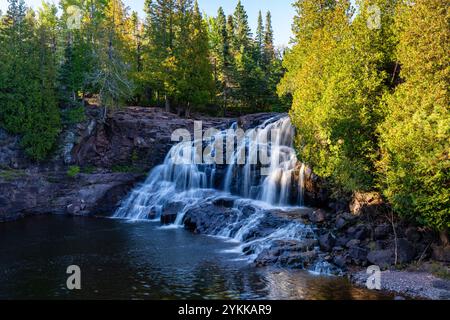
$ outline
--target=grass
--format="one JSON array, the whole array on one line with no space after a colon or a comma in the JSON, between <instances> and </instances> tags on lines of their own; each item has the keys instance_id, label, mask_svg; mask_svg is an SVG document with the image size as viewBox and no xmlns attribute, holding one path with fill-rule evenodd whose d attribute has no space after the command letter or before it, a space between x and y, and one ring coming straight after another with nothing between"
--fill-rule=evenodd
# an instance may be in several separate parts
<instances>
[{"instance_id":1,"label":"grass","mask_svg":"<svg viewBox=\"0 0 450 320\"><path fill-rule=\"evenodd\" d=\"M80 167L76 166L70 166L67 172L67 174L70 178L74 178L81 172Z\"/></svg>"}]
</instances>

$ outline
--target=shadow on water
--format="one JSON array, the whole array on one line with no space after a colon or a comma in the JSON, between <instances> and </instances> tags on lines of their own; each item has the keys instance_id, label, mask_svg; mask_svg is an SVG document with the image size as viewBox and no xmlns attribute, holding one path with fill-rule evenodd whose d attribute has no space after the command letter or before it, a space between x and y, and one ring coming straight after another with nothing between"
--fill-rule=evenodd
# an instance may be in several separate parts
<instances>
[{"instance_id":1,"label":"shadow on water","mask_svg":"<svg viewBox=\"0 0 450 320\"><path fill-rule=\"evenodd\" d=\"M191 234L183 229L161 229L158 224L147 222L137 222L133 223L108 219L76 218L61 216L42 216L0 225L0 299L7 299L390 299L390 296L353 287L344 278L315 276L306 272L268 268L255 268L240 260L238 253L223 253L233 248L235 244L212 237ZM69 291L66 287L68 265L77 265L81 267L82 289L78 291Z\"/></svg>"}]
</instances>

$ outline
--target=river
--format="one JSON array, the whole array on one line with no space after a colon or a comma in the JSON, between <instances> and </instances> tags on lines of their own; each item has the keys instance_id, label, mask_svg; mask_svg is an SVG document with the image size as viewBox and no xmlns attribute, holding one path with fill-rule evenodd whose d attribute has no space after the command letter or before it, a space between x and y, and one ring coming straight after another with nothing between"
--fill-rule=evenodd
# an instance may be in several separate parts
<instances>
[{"instance_id":1,"label":"river","mask_svg":"<svg viewBox=\"0 0 450 320\"><path fill-rule=\"evenodd\" d=\"M217 237L193 234L181 228L161 228L158 222L130 222L111 219L56 216L40 216L0 225L0 299L245 299L301 299L393 299L390 295L354 287L345 279L341 277L315 275L308 272L274 268L254 268L238 253L232 250L237 244ZM81 269L81 290L69 291L66 286L67 275L66 270L69 265L78 265Z\"/></svg>"}]
</instances>

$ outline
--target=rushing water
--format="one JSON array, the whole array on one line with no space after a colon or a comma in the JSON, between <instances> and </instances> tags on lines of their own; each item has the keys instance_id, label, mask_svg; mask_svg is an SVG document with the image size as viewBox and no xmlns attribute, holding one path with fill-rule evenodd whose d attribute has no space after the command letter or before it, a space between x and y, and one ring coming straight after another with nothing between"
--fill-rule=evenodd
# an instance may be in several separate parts
<instances>
[{"instance_id":1,"label":"rushing water","mask_svg":"<svg viewBox=\"0 0 450 320\"><path fill-rule=\"evenodd\" d=\"M162 229L158 223L146 222L131 223L118 220L87 218L73 218L62 216L42 216L0 225L0 299L208 299L392 299L388 295L353 287L344 278L319 276L305 272L266 268L254 268L239 259L239 255L228 250L235 245L213 237L192 234L180 228ZM82 290L70 292L66 287L67 267L74 264L80 266Z\"/></svg>"},{"instance_id":2,"label":"rushing water","mask_svg":"<svg viewBox=\"0 0 450 320\"><path fill-rule=\"evenodd\" d=\"M169 152L163 164L153 169L145 183L131 193L113 217L135 220L147 219L149 216L160 217L165 206L174 201L174 197L188 205L193 201L204 197L204 191L213 189L226 192L246 198L258 200L274 206L302 205L303 197L303 177L299 178L298 188L294 188L295 170L297 166L297 158L293 146L294 130L288 117L270 119L259 126L240 135L235 123L229 130L225 130L216 134L206 141L195 140L176 144ZM217 156L225 162L221 169L216 161L198 161L199 155L203 158L203 152L198 150L199 146L205 150L209 150L211 157ZM222 147L218 146L218 142L222 142ZM303 168L301 174L305 173ZM228 149L230 145L234 147Z\"/></svg>"},{"instance_id":3,"label":"rushing water","mask_svg":"<svg viewBox=\"0 0 450 320\"><path fill-rule=\"evenodd\" d=\"M232 239L242 243L235 251L242 252L249 247L253 253L246 258L251 262L266 250L270 249L275 241L280 240L308 241L316 238L312 227L294 219L254 239L252 235L259 225L263 225L271 210L284 210L288 212L299 208L303 203L305 165L299 166L293 144L295 131L288 116L277 116L246 132L239 129L236 122L230 129L216 132L209 137L190 141L182 141L171 148L163 164L153 169L145 182L131 193L112 217L134 221L147 220L157 220L166 214L177 215L174 226L182 226L185 215L190 209L213 203L217 200L230 195L235 197L233 207L236 218L225 225L218 224L216 228L209 230L209 234ZM319 255L314 264L307 269L316 273L335 274L340 272L336 267L323 260L323 255ZM248 214L250 206L252 214Z\"/></svg>"}]
</instances>

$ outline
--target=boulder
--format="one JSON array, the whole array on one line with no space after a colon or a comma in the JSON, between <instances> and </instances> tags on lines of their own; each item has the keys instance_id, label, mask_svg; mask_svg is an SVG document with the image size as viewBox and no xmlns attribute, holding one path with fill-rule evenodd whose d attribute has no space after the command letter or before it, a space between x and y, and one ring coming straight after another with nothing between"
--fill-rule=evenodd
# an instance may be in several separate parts
<instances>
[{"instance_id":1,"label":"boulder","mask_svg":"<svg viewBox=\"0 0 450 320\"><path fill-rule=\"evenodd\" d=\"M176 221L177 217L177 214L175 213L163 213L161 216L160 221L162 225L168 225L172 224Z\"/></svg>"},{"instance_id":2,"label":"boulder","mask_svg":"<svg viewBox=\"0 0 450 320\"><path fill-rule=\"evenodd\" d=\"M414 243L420 242L420 241L422 237L420 233L417 229L416 227L408 227L405 232L406 238L410 241Z\"/></svg>"},{"instance_id":3,"label":"boulder","mask_svg":"<svg viewBox=\"0 0 450 320\"><path fill-rule=\"evenodd\" d=\"M416 251L412 243L410 242L406 239L398 239L397 243L398 251L398 262L402 264L409 263L414 259L416 255Z\"/></svg>"},{"instance_id":4,"label":"boulder","mask_svg":"<svg viewBox=\"0 0 450 320\"><path fill-rule=\"evenodd\" d=\"M319 237L319 242L320 246L323 251L330 252L334 246L336 242L336 240L333 234L329 232Z\"/></svg>"},{"instance_id":5,"label":"boulder","mask_svg":"<svg viewBox=\"0 0 450 320\"><path fill-rule=\"evenodd\" d=\"M357 246L351 246L348 253L350 258L352 258L354 262L358 264L363 263L367 260L368 252L369 251L365 248Z\"/></svg>"},{"instance_id":6,"label":"boulder","mask_svg":"<svg viewBox=\"0 0 450 320\"><path fill-rule=\"evenodd\" d=\"M438 261L450 263L450 246L439 246L435 245L433 246L432 247L432 258Z\"/></svg>"},{"instance_id":7,"label":"boulder","mask_svg":"<svg viewBox=\"0 0 450 320\"><path fill-rule=\"evenodd\" d=\"M387 224L381 224L383 225L378 225L374 230L374 239L377 240L383 240L387 238L392 232L393 234L392 226L391 226Z\"/></svg>"},{"instance_id":8,"label":"boulder","mask_svg":"<svg viewBox=\"0 0 450 320\"><path fill-rule=\"evenodd\" d=\"M393 264L394 264L395 260L395 258L392 250L388 249L386 250L374 250L369 252L367 256L367 260L374 265L376 265L380 267L381 268L387 268Z\"/></svg>"},{"instance_id":9,"label":"boulder","mask_svg":"<svg viewBox=\"0 0 450 320\"><path fill-rule=\"evenodd\" d=\"M325 222L326 218L326 212L323 210L321 208L310 213L309 218L309 219L312 223L319 224Z\"/></svg>"},{"instance_id":10,"label":"boulder","mask_svg":"<svg viewBox=\"0 0 450 320\"><path fill-rule=\"evenodd\" d=\"M368 253L367 258L370 262L383 268L386 268L395 263L395 246L393 240L388 248L383 250L374 250ZM401 264L405 264L411 262L415 257L415 248L410 242L405 239L397 239L397 262Z\"/></svg>"},{"instance_id":11,"label":"boulder","mask_svg":"<svg viewBox=\"0 0 450 320\"><path fill-rule=\"evenodd\" d=\"M380 207L385 205L383 200L381 194L374 192L366 193L360 192L356 192L353 196L350 205L350 212L355 215L367 214L371 214L379 212Z\"/></svg>"}]
</instances>

